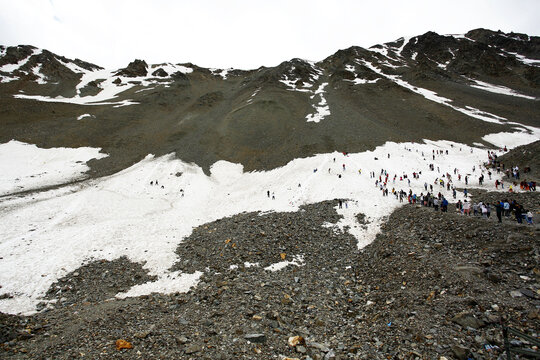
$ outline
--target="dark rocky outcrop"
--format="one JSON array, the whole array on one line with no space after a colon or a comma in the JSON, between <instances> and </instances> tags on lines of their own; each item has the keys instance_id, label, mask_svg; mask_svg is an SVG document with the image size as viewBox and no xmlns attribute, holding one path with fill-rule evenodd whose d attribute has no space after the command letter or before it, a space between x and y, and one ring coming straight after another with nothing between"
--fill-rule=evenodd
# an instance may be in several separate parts
<instances>
[{"instance_id":1,"label":"dark rocky outcrop","mask_svg":"<svg viewBox=\"0 0 540 360\"><path fill-rule=\"evenodd\" d=\"M0 66L8 64L16 64L24 59L29 57L37 48L33 46L25 45L18 45L20 46L4 47L5 51L5 55L0 58Z\"/></svg>"},{"instance_id":2,"label":"dark rocky outcrop","mask_svg":"<svg viewBox=\"0 0 540 360\"><path fill-rule=\"evenodd\" d=\"M139 77L146 76L148 72L147 67L148 69L148 67L147 63L143 60L136 59L127 66L127 67L120 70L116 73L115 74L116 76L135 77Z\"/></svg>"},{"instance_id":3,"label":"dark rocky outcrop","mask_svg":"<svg viewBox=\"0 0 540 360\"><path fill-rule=\"evenodd\" d=\"M515 33L514 32L506 33L499 30L497 32L485 29L476 29L468 32L466 36L488 46L493 46L504 50L508 52L518 53L526 56L532 59L540 59L539 52L540 54L540 37L536 36L529 36L525 34Z\"/></svg>"},{"instance_id":4,"label":"dark rocky outcrop","mask_svg":"<svg viewBox=\"0 0 540 360\"><path fill-rule=\"evenodd\" d=\"M163 77L167 77L168 75L168 73L164 70L161 68L159 68L153 72L152 73L153 76Z\"/></svg>"}]
</instances>

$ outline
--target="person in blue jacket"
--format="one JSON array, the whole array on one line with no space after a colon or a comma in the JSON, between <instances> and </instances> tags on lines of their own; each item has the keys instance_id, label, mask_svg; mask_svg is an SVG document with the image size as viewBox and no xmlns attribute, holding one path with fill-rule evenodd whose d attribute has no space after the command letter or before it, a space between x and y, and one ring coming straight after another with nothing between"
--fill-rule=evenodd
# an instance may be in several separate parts
<instances>
[{"instance_id":1,"label":"person in blue jacket","mask_svg":"<svg viewBox=\"0 0 540 360\"><path fill-rule=\"evenodd\" d=\"M447 212L448 202L445 197L444 199L444 196L441 204L441 211L443 212Z\"/></svg>"}]
</instances>

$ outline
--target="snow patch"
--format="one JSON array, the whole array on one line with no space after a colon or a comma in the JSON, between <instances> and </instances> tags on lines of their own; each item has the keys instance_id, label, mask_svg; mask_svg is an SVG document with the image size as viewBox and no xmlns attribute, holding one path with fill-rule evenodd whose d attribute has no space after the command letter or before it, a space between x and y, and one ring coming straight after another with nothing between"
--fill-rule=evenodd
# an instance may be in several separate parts
<instances>
[{"instance_id":1,"label":"snow patch","mask_svg":"<svg viewBox=\"0 0 540 360\"><path fill-rule=\"evenodd\" d=\"M254 98L259 92L261 89L260 87L256 89L247 101L248 104L252 103L252 102Z\"/></svg>"},{"instance_id":2,"label":"snow patch","mask_svg":"<svg viewBox=\"0 0 540 360\"><path fill-rule=\"evenodd\" d=\"M500 148L504 148L505 146L509 149L524 145L540 140L540 129L536 128L528 128L532 131L528 132L527 131L515 132L505 132L490 134L487 135L482 138L483 140L492 144Z\"/></svg>"},{"instance_id":3,"label":"snow patch","mask_svg":"<svg viewBox=\"0 0 540 360\"><path fill-rule=\"evenodd\" d=\"M302 81L302 87L297 86L298 79L294 79L292 76L295 68L293 65L290 70L290 74L283 74L284 79L280 79L279 81L287 86L288 90L294 91L307 92L313 92L314 83L318 80L323 73L322 70L317 67L314 62L303 60L305 62L309 64L314 72L309 74L309 82Z\"/></svg>"},{"instance_id":4,"label":"snow patch","mask_svg":"<svg viewBox=\"0 0 540 360\"><path fill-rule=\"evenodd\" d=\"M306 92L311 93L313 89L307 88L304 87L310 87L313 85L309 83L303 83L304 88L299 87L296 85L297 81L298 80L289 79L288 75L284 75L285 79L280 79L279 81L287 86L287 90L294 91Z\"/></svg>"},{"instance_id":5,"label":"snow patch","mask_svg":"<svg viewBox=\"0 0 540 360\"><path fill-rule=\"evenodd\" d=\"M374 80L370 80L364 79L356 78L353 80L344 79L344 81L348 81L354 83L355 85L366 84L372 84L377 82L381 78L378 78Z\"/></svg>"},{"instance_id":6,"label":"snow patch","mask_svg":"<svg viewBox=\"0 0 540 360\"><path fill-rule=\"evenodd\" d=\"M320 100L318 104L314 105L315 113L306 115L307 122L315 122L317 123L324 119L326 116L330 115L330 110L328 105L324 96L324 89L329 83L322 83L319 87L315 92L315 94L311 97L319 96Z\"/></svg>"},{"instance_id":7,"label":"snow patch","mask_svg":"<svg viewBox=\"0 0 540 360\"><path fill-rule=\"evenodd\" d=\"M462 39L467 40L473 42L477 42L473 39L469 38L464 35L466 34L447 34L450 36L454 37L456 39Z\"/></svg>"},{"instance_id":8,"label":"snow patch","mask_svg":"<svg viewBox=\"0 0 540 360\"><path fill-rule=\"evenodd\" d=\"M161 64L154 64L150 66L151 71L148 73L150 73L158 69L158 68L162 68L169 76L175 73L180 72L184 74L192 73L194 69L179 64L165 63Z\"/></svg>"},{"instance_id":9,"label":"snow patch","mask_svg":"<svg viewBox=\"0 0 540 360\"><path fill-rule=\"evenodd\" d=\"M389 49L385 44L381 45L375 45L374 47L370 47L369 49L370 51L378 53L386 57L388 57Z\"/></svg>"},{"instance_id":10,"label":"snow patch","mask_svg":"<svg viewBox=\"0 0 540 360\"><path fill-rule=\"evenodd\" d=\"M7 83L12 81L19 80L20 78L15 76L9 77L11 76L6 76L0 75L0 83Z\"/></svg>"},{"instance_id":11,"label":"snow patch","mask_svg":"<svg viewBox=\"0 0 540 360\"><path fill-rule=\"evenodd\" d=\"M356 71L355 67L349 64L345 65L345 70L346 70L353 73L354 75L356 72Z\"/></svg>"},{"instance_id":12,"label":"snow patch","mask_svg":"<svg viewBox=\"0 0 540 360\"><path fill-rule=\"evenodd\" d=\"M83 114L79 116L78 115L77 120L81 120L87 117L94 117L93 115L89 114Z\"/></svg>"},{"instance_id":13,"label":"snow patch","mask_svg":"<svg viewBox=\"0 0 540 360\"><path fill-rule=\"evenodd\" d=\"M33 68L32 69L33 74L37 76L37 78L36 82L39 84L46 84L47 82L47 80L45 76L40 72L41 70L42 65L40 63Z\"/></svg>"},{"instance_id":14,"label":"snow patch","mask_svg":"<svg viewBox=\"0 0 540 360\"><path fill-rule=\"evenodd\" d=\"M298 266L302 266L304 263L304 257L301 255L295 255L292 261L287 261L287 260L276 263L264 268L264 270L273 272L281 270L286 267L290 265Z\"/></svg>"},{"instance_id":15,"label":"snow patch","mask_svg":"<svg viewBox=\"0 0 540 360\"><path fill-rule=\"evenodd\" d=\"M8 143L0 144L0 195L5 195L11 193L36 189L45 186L65 183L79 179L84 177L84 173L89 169L85 163L91 159L99 159L109 156L100 152L100 148L83 147L79 148L59 148L41 149L36 146L13 140Z\"/></svg>"},{"instance_id":16,"label":"snow patch","mask_svg":"<svg viewBox=\"0 0 540 360\"><path fill-rule=\"evenodd\" d=\"M540 66L540 60L536 59L530 59L526 57L525 56L514 52L504 51L501 55L505 56L510 55L514 56L517 60L524 64L537 67Z\"/></svg>"},{"instance_id":17,"label":"snow patch","mask_svg":"<svg viewBox=\"0 0 540 360\"><path fill-rule=\"evenodd\" d=\"M44 96L19 94L14 95L15 98L29 99L46 102L56 102L69 103L83 105L114 105L125 106L137 103L131 100L113 101L107 101L115 98L121 93L135 86L135 82L140 82L142 86L147 86L151 83L144 77L129 78L113 76L113 72L109 70L97 70L83 73L80 83L76 86L77 95L71 98L67 98L59 96L54 98ZM97 95L80 97L81 90L91 82L103 79L98 86L102 89ZM118 85L112 82L117 78L121 78L122 83Z\"/></svg>"},{"instance_id":18,"label":"snow patch","mask_svg":"<svg viewBox=\"0 0 540 360\"><path fill-rule=\"evenodd\" d=\"M55 56L56 59L69 69L75 73L85 73L89 71L81 67L70 61L64 61L63 59L56 57Z\"/></svg>"},{"instance_id":19,"label":"snow patch","mask_svg":"<svg viewBox=\"0 0 540 360\"><path fill-rule=\"evenodd\" d=\"M524 98L527 99L535 100L535 97L522 94L514 90L504 86L499 85L495 85L480 81L475 79L467 78L467 79L475 84L469 86L476 88L486 91L499 94Z\"/></svg>"},{"instance_id":20,"label":"snow patch","mask_svg":"<svg viewBox=\"0 0 540 360\"><path fill-rule=\"evenodd\" d=\"M197 271L192 274L188 274L177 272L166 274L155 281L133 286L128 291L116 294L116 298L123 299L129 297L134 297L156 293L169 294L179 292L184 293L189 291L189 289L197 285L203 272Z\"/></svg>"},{"instance_id":21,"label":"snow patch","mask_svg":"<svg viewBox=\"0 0 540 360\"><path fill-rule=\"evenodd\" d=\"M209 69L212 73L213 75L222 77L224 81L225 80L226 80L228 76L228 73L235 69L232 68L228 68L230 69Z\"/></svg>"}]
</instances>

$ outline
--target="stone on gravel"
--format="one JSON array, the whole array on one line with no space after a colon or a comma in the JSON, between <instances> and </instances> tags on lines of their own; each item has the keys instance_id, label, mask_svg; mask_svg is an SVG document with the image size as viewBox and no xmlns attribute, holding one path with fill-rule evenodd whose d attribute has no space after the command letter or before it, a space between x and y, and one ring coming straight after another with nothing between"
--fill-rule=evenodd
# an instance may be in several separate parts
<instances>
[{"instance_id":1,"label":"stone on gravel","mask_svg":"<svg viewBox=\"0 0 540 360\"><path fill-rule=\"evenodd\" d=\"M470 328L477 329L485 325L483 321L478 319L471 314L467 312L462 312L452 317L452 321L460 325L465 328L469 327Z\"/></svg>"},{"instance_id":2,"label":"stone on gravel","mask_svg":"<svg viewBox=\"0 0 540 360\"><path fill-rule=\"evenodd\" d=\"M193 354L202 351L202 347L200 345L196 344L191 344L186 347L185 352L187 354Z\"/></svg>"},{"instance_id":3,"label":"stone on gravel","mask_svg":"<svg viewBox=\"0 0 540 360\"><path fill-rule=\"evenodd\" d=\"M263 334L247 334L243 337L247 340L253 343L264 343L266 340L266 336Z\"/></svg>"}]
</instances>

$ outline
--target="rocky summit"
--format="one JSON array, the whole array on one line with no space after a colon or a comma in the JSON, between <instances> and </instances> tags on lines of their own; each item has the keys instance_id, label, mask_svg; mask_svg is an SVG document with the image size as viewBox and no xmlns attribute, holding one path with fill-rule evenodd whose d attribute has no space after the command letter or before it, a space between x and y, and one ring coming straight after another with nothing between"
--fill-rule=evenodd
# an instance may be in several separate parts
<instances>
[{"instance_id":1,"label":"rocky summit","mask_svg":"<svg viewBox=\"0 0 540 360\"><path fill-rule=\"evenodd\" d=\"M3 216L0 244L0 306L11 311L0 312L0 359L297 359L308 360L351 359L506 359L509 345L539 353L540 325L540 197L535 187L539 178L540 78L540 37L478 29L459 35L440 35L432 32L371 47L349 47L316 63L296 58L273 67L252 70L208 69L192 64L151 64L136 59L124 68L111 70L26 45L0 48L0 163L7 174L0 181L0 212ZM451 200L446 212L415 200L427 192ZM490 204L491 213L465 215L463 201ZM513 204L498 222L495 204L507 200ZM520 211L531 216L530 223L517 221ZM504 338L506 326L521 333ZM66 167L83 173L63 177Z\"/></svg>"}]
</instances>

